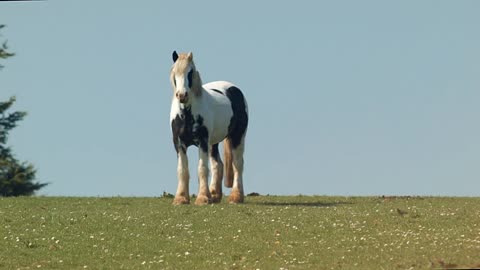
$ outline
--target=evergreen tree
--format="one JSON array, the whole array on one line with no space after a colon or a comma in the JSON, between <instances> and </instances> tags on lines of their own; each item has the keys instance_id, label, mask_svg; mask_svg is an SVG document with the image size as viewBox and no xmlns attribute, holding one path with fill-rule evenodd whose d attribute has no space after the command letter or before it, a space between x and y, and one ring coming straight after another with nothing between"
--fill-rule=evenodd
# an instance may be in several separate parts
<instances>
[{"instance_id":1,"label":"evergreen tree","mask_svg":"<svg viewBox=\"0 0 480 270\"><path fill-rule=\"evenodd\" d=\"M0 59L5 59L14 55L14 54L7 51L8 50L7 43L5 40L2 45L0 47ZM0 30L6 26L4 25L0 25ZM0 68L4 67L1 64L0 63Z\"/></svg>"},{"instance_id":2,"label":"evergreen tree","mask_svg":"<svg viewBox=\"0 0 480 270\"><path fill-rule=\"evenodd\" d=\"M12 113L7 113L7 110L15 103L15 97L11 97L7 102L0 102L0 196L9 196L32 195L34 192L47 185L46 183L42 183L34 182L36 170L33 165L26 162L21 162L16 159L7 145L8 133L10 130L17 126L17 122L22 120L26 116L26 112L21 112L17 111ZM9 52L5 41L0 48L0 59L5 59L14 55L15 54ZM0 29L5 26L0 25Z\"/></svg>"}]
</instances>

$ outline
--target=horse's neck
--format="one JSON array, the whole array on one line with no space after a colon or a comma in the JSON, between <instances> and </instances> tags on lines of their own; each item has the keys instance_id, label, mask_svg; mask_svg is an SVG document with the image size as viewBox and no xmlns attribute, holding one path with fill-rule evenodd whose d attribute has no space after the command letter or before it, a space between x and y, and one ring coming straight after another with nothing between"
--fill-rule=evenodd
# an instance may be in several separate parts
<instances>
[{"instance_id":1,"label":"horse's neck","mask_svg":"<svg viewBox=\"0 0 480 270\"><path fill-rule=\"evenodd\" d=\"M202 83L201 85L201 81L200 79L199 85L195 86L192 90L194 95L196 98L200 98L204 95L206 90L204 89Z\"/></svg>"},{"instance_id":2,"label":"horse's neck","mask_svg":"<svg viewBox=\"0 0 480 270\"><path fill-rule=\"evenodd\" d=\"M200 85L195 88L194 95L192 95L192 103L203 103L206 95L207 94L205 88L204 90L203 85Z\"/></svg>"}]
</instances>

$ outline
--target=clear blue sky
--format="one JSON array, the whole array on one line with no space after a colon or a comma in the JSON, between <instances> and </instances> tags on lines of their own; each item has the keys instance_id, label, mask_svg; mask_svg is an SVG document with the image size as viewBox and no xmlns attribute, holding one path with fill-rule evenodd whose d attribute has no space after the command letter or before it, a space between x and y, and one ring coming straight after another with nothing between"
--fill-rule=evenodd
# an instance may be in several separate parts
<instances>
[{"instance_id":1,"label":"clear blue sky","mask_svg":"<svg viewBox=\"0 0 480 270\"><path fill-rule=\"evenodd\" d=\"M176 157L171 138L169 114L172 91L168 80L172 50L191 51L204 81L231 80L243 90L249 102L250 120L245 160L245 191L268 194L380 195L384 194L480 196L480 1L276 1L205 1L45 1L38 2L0 3L0 24L6 24L0 40L8 39L9 47L18 55L2 63L6 66L0 73L0 100L17 95L16 110L26 110L30 115L10 134L10 143L19 159L31 161L38 169L38 180L52 183L38 194L46 195L91 196L158 196L164 191L174 193L176 188ZM197 193L196 169L198 155L195 147L189 150L192 192Z\"/></svg>"}]
</instances>

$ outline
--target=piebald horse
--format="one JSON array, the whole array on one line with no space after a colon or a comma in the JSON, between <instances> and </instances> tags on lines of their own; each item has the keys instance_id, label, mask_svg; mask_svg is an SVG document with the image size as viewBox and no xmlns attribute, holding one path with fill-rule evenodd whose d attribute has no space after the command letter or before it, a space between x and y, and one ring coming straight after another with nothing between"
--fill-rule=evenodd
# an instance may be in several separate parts
<instances>
[{"instance_id":1,"label":"piebald horse","mask_svg":"<svg viewBox=\"0 0 480 270\"><path fill-rule=\"evenodd\" d=\"M177 174L178 178L178 186L173 204L190 204L189 189L189 176L187 152L187 148L192 145L198 146L199 152L198 174L199 180L199 189L195 204L200 205L220 202L222 198L222 179L225 172L225 186L232 188L228 201L232 203L242 203L244 199L243 177L245 139L248 123L248 110L247 103L240 89L230 82L224 81L216 81L202 85L201 77L195 66L192 52L178 54L174 50L172 57L174 62L170 74L170 79L174 93L171 106L170 121L173 137L173 142L178 158ZM225 165L222 162L219 151L219 144L223 141ZM210 160L212 172L210 185L208 186L209 162Z\"/></svg>"}]
</instances>

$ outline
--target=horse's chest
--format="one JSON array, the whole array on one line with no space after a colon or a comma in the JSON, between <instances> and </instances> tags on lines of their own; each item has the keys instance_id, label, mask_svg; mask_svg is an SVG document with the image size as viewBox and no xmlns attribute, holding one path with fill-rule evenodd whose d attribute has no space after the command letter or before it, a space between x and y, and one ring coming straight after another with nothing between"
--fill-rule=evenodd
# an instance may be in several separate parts
<instances>
[{"instance_id":1,"label":"horse's chest","mask_svg":"<svg viewBox=\"0 0 480 270\"><path fill-rule=\"evenodd\" d=\"M194 116L189 109L185 109L177 114L172 121L171 126L172 124L173 141L177 152L180 150L185 151L188 146L194 145L200 147L204 151L208 151L208 129L205 127L203 117L199 115Z\"/></svg>"}]
</instances>

